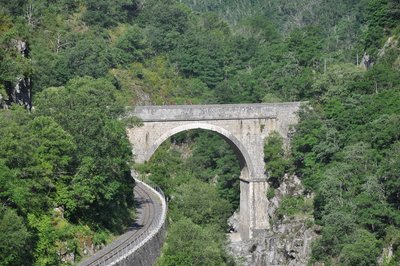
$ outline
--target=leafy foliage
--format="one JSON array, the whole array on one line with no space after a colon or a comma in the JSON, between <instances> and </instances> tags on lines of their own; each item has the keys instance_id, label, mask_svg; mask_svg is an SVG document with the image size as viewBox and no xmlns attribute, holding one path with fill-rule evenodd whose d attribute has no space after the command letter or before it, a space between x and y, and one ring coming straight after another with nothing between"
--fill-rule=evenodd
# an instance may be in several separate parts
<instances>
[{"instance_id":1,"label":"leafy foliage","mask_svg":"<svg viewBox=\"0 0 400 266\"><path fill-rule=\"evenodd\" d=\"M316 243L313 253L315 259L325 261L336 257L345 265L355 264L370 265L369 257L366 253L354 252L362 241L366 246L361 250L369 250L367 254L377 257L384 237L388 234L387 229L389 225L399 227L399 215L397 203L392 197L397 194L398 188L394 179L388 177L388 173L394 177L398 167L387 168L388 163L396 161L396 156L390 155L391 149L397 147L398 137L397 122L399 90L395 88L372 94L361 95L348 93L334 99L330 99L317 106L313 111L304 111L302 121L299 125L298 133L294 140L293 151L298 172L303 178L305 184L310 189L317 191L314 214L317 222L323 225L322 238ZM348 235L359 234L359 230L369 230L361 233L363 240L352 242L355 236L348 239ZM333 223L329 217L334 217L337 222L344 218L342 223Z\"/></svg>"},{"instance_id":2,"label":"leafy foliage","mask_svg":"<svg viewBox=\"0 0 400 266\"><path fill-rule=\"evenodd\" d=\"M81 78L70 81L66 87L46 89L37 98L38 114L50 115L59 123L73 136L79 149L75 153L74 161L76 174L72 180L74 187L64 186L60 187L60 200L66 205L68 212L75 213L75 216L90 220L94 223L103 224L110 228L120 228L124 221L122 209L116 206L130 206L133 202L131 191L133 187L128 166L130 158L130 147L125 135L123 124L115 120L122 111L122 107L118 105L113 85L102 79L96 80L89 78ZM103 208L110 209L113 213L97 212ZM79 194L80 201L73 200Z\"/></svg>"},{"instance_id":3,"label":"leafy foliage","mask_svg":"<svg viewBox=\"0 0 400 266\"><path fill-rule=\"evenodd\" d=\"M283 180L284 174L288 172L290 166L288 161L285 157L285 153L283 147L283 140L281 136L277 132L273 132L265 139L264 150L264 160L266 164L266 171L268 175L269 182L271 183L273 187L277 188Z\"/></svg>"},{"instance_id":4,"label":"leafy foliage","mask_svg":"<svg viewBox=\"0 0 400 266\"><path fill-rule=\"evenodd\" d=\"M169 236L163 250L163 255L157 264L158 265L207 265L226 265L226 259L222 253L221 255L221 250L223 243L223 235L214 228L212 226L202 227L194 223L189 218L184 218L171 225L169 232Z\"/></svg>"},{"instance_id":5,"label":"leafy foliage","mask_svg":"<svg viewBox=\"0 0 400 266\"><path fill-rule=\"evenodd\" d=\"M312 210L312 201L305 199L301 196L298 196L294 197L287 197L282 200L281 204L277 210L276 214L280 217L285 216L292 216L296 214L306 213L310 213Z\"/></svg>"},{"instance_id":6,"label":"leafy foliage","mask_svg":"<svg viewBox=\"0 0 400 266\"><path fill-rule=\"evenodd\" d=\"M17 210L21 217L7 207L3 219L4 225L10 222L11 217L15 217L15 230L20 233L20 237L15 237L10 247L15 246L15 251L7 253L11 257L3 258L5 265L14 265L22 260L30 260L30 254L23 252L29 243L33 245L35 263L42 265L52 265L60 263L60 251L65 249L75 253L78 258L81 251L77 241L78 237L93 237L93 230L111 230L118 233L130 220L129 208L133 206L132 184L129 172L130 149L125 134L124 127L120 122L115 120L121 109L116 102L114 86L104 80L96 80L88 78L74 79L64 88L50 88L37 95L37 108L35 113L31 114L22 109L0 111L1 139L0 144L1 172L0 199L3 204ZM62 209L63 217L54 221L53 208ZM27 240L29 235L34 235L32 244ZM106 214L102 212L104 208L112 211ZM82 222L92 227L80 226ZM25 224L29 221L29 227Z\"/></svg>"},{"instance_id":7,"label":"leafy foliage","mask_svg":"<svg viewBox=\"0 0 400 266\"><path fill-rule=\"evenodd\" d=\"M21 255L23 254L27 254L29 248L30 240L31 236L26 227L22 218L15 211L11 209L3 206L0 210L0 257L1 265L20 265L25 262L30 260L29 255Z\"/></svg>"},{"instance_id":8,"label":"leafy foliage","mask_svg":"<svg viewBox=\"0 0 400 266\"><path fill-rule=\"evenodd\" d=\"M204 183L195 179L194 180L182 185L175 189L176 196L174 195L172 212L176 211L176 214L171 214L177 217L181 215L188 217L195 223L201 225L205 225L210 224L219 226L222 228L226 228L226 221L230 215L232 208L227 200L220 199L216 189L212 189L205 183Z\"/></svg>"},{"instance_id":9,"label":"leafy foliage","mask_svg":"<svg viewBox=\"0 0 400 266\"><path fill-rule=\"evenodd\" d=\"M124 134L124 125L117 120L123 111L122 105L147 104L187 104L265 102L307 100L312 108L303 108L292 144L291 159L284 154L280 139L272 134L265 148L266 169L275 187L284 173L291 170L289 160L309 191L315 193L314 216L322 227L321 236L313 248L313 260L332 264L355 265L372 265L383 247L392 246L395 255L386 265L397 265L400 257L398 238L394 237L400 226L399 139L399 97L399 0L344 0L332 1L286 0L250 1L236 0L100 1L86 0L78 1L1 1L0 17L0 108L10 108L0 111L0 173L1 233L6 237L13 232L3 227L15 219L15 231L20 233L14 242L0 242L1 265L36 264L60 264L60 249L74 252L79 258L81 239L87 237L103 243L111 232L120 232L129 220L133 185L129 176L130 149ZM220 216L207 210L236 209L239 201L239 163L229 146L217 136L202 132L178 135L161 148L144 171L166 190L175 213L163 263L218 265L231 263L222 250L223 239L216 232L228 214L222 211ZM20 82L29 83L35 111L30 114L16 107L19 90L11 91ZM182 246L188 239L175 228L174 221L194 233L193 248ZM287 199L282 212L290 213L302 206L301 199ZM196 203L189 196L195 189L192 182L203 190ZM367 70L356 66L369 55L372 66ZM64 217L53 217L53 210L64 207ZM23 54L18 48L19 41L25 42L28 48ZM216 200L213 204L206 202L205 195ZM191 207L203 210L198 217ZM213 237L215 244L204 245ZM181 147L188 147L188 158Z\"/></svg>"},{"instance_id":10,"label":"leafy foliage","mask_svg":"<svg viewBox=\"0 0 400 266\"><path fill-rule=\"evenodd\" d=\"M86 12L84 13L83 20L89 24L98 26L103 27L110 27L115 25L120 22L128 22L136 14L139 4L139 2L135 0L121 0L111 3L108 1L103 1L85 0Z\"/></svg>"},{"instance_id":11,"label":"leafy foliage","mask_svg":"<svg viewBox=\"0 0 400 266\"><path fill-rule=\"evenodd\" d=\"M163 253L157 265L231 265L232 261L226 254L223 245L225 240L226 220L239 205L239 176L240 172L238 160L229 146L222 138L214 133L198 130L194 130L187 133L181 133L172 137L170 141L163 144L153 156L149 164L136 167L144 174L149 174L149 178L161 186L169 198L169 211L170 227Z\"/></svg>"}]
</instances>

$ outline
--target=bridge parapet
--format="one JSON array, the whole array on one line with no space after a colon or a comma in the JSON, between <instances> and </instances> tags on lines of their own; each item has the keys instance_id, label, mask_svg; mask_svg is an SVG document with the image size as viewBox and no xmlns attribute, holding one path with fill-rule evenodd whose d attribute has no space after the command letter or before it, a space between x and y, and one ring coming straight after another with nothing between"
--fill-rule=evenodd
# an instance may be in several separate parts
<instances>
[{"instance_id":1,"label":"bridge parapet","mask_svg":"<svg viewBox=\"0 0 400 266\"><path fill-rule=\"evenodd\" d=\"M281 118L289 117L291 118L295 116L294 114L299 108L301 102L290 102L286 103L253 104L228 104L206 105L176 105L154 106L136 106L133 112L128 112L128 116L135 116L146 122L177 121L193 121L216 120L229 120L252 119Z\"/></svg>"}]
</instances>

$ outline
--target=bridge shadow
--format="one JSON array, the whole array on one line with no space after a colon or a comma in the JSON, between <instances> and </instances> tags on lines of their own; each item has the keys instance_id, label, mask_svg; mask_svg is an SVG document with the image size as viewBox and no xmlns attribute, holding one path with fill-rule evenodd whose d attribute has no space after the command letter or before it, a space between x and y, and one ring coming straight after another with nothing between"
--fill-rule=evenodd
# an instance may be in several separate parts
<instances>
[{"instance_id":1,"label":"bridge shadow","mask_svg":"<svg viewBox=\"0 0 400 266\"><path fill-rule=\"evenodd\" d=\"M147 198L147 199L139 195L137 196L135 195L134 201L134 205L136 212L137 217L136 217L134 222L127 228L127 232L132 231L139 230L144 227L147 221L144 220L145 212L149 210L148 206L146 209L146 204L147 206L151 204L152 204L152 200Z\"/></svg>"}]
</instances>

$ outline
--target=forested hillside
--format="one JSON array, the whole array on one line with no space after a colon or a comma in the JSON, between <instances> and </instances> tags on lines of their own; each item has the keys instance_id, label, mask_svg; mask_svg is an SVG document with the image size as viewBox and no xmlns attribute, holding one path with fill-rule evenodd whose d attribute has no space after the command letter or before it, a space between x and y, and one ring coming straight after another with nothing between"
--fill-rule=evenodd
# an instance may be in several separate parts
<instances>
[{"instance_id":1,"label":"forested hillside","mask_svg":"<svg viewBox=\"0 0 400 266\"><path fill-rule=\"evenodd\" d=\"M0 0L0 265L57 265L74 263L124 230L134 218L132 189L134 184L129 175L131 156L124 128L133 124L118 119L128 104L186 104L270 102L308 100L309 107L303 108L290 151L282 151L280 145L266 147L267 171L272 187L278 187L284 172L296 173L314 196L314 221L323 228L313 248L311 263L323 262L327 265L376 265L379 257L382 265L400 264L400 39L400 0L354 0L350 1L290 0L249 1L173 0L71 0ZM233 153L223 140L207 132L195 131L176 136L161 148L148 165L134 166L164 188L170 197L170 231L159 265L230 265L234 262L224 251L225 219L237 208L239 167Z\"/></svg>"}]
</instances>

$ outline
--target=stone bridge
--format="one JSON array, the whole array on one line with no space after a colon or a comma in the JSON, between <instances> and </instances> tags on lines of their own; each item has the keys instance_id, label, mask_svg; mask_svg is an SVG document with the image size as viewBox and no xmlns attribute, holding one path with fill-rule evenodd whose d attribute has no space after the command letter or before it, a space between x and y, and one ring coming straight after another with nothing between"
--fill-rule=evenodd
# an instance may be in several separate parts
<instances>
[{"instance_id":1,"label":"stone bridge","mask_svg":"<svg viewBox=\"0 0 400 266\"><path fill-rule=\"evenodd\" d=\"M150 106L138 106L127 116L135 116L142 120L141 126L128 129L128 136L133 148L134 159L138 163L143 163L149 160L160 145L170 137L180 132L195 129L202 129L216 132L229 143L237 155L241 166L240 187L240 226L239 230L242 240L251 239L260 230L265 230L270 228L268 213L268 201L266 195L268 188L267 178L265 174L265 167L263 149L265 138L273 131L277 131L284 139L288 143L292 125L297 123L297 112L300 106L301 102L292 102L290 103L256 104L201 105Z\"/></svg>"}]
</instances>

